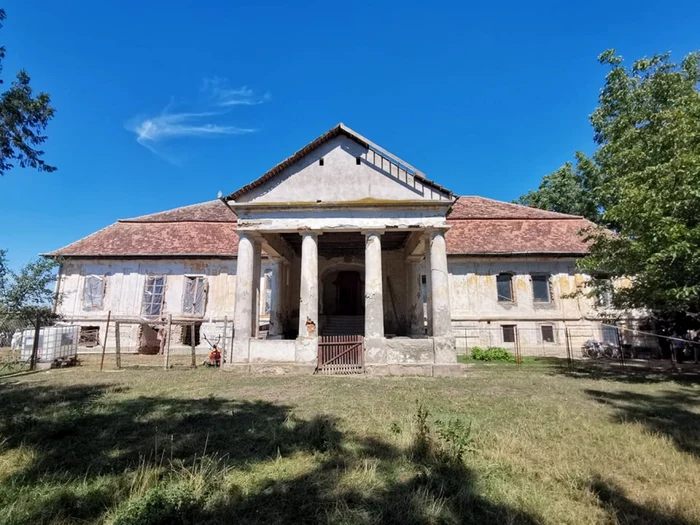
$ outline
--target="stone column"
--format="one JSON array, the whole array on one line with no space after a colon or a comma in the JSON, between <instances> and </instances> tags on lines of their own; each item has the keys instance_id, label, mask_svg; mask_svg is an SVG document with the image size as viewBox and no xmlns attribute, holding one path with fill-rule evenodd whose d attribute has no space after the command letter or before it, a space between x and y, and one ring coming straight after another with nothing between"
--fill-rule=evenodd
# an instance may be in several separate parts
<instances>
[{"instance_id":1,"label":"stone column","mask_svg":"<svg viewBox=\"0 0 700 525\"><path fill-rule=\"evenodd\" d=\"M407 294L407 310L409 317L409 334L413 336L425 335L425 314L423 305L421 261L421 257L409 256L406 262Z\"/></svg>"},{"instance_id":2,"label":"stone column","mask_svg":"<svg viewBox=\"0 0 700 525\"><path fill-rule=\"evenodd\" d=\"M251 335L254 339L258 336L259 330L260 304L261 300L261 296L260 292L261 288L261 251L262 243L260 239L256 239L254 243L254 265L253 272L254 276L253 283L253 304L251 324Z\"/></svg>"},{"instance_id":3,"label":"stone column","mask_svg":"<svg viewBox=\"0 0 700 525\"><path fill-rule=\"evenodd\" d=\"M319 300L318 287L318 238L319 232L302 232L301 261L300 300L299 309L299 334L297 339L295 361L304 364L315 364L318 356L318 304Z\"/></svg>"},{"instance_id":4,"label":"stone column","mask_svg":"<svg viewBox=\"0 0 700 525\"><path fill-rule=\"evenodd\" d=\"M432 292L431 262L430 257L430 251L431 239L430 232L425 232L425 254L423 267L426 275L426 293L427 297L426 306L426 320L427 332L429 335L433 335L433 329Z\"/></svg>"},{"instance_id":5,"label":"stone column","mask_svg":"<svg viewBox=\"0 0 700 525\"><path fill-rule=\"evenodd\" d=\"M246 363L249 359L249 343L252 333L253 302L254 292L254 239L246 233L240 232L239 237L238 252L236 270L236 287L233 324L234 330L234 336L229 363Z\"/></svg>"},{"instance_id":6,"label":"stone column","mask_svg":"<svg viewBox=\"0 0 700 525\"><path fill-rule=\"evenodd\" d=\"M370 231L364 232L366 237L365 248L365 362L369 364L386 364L386 347L384 339L383 277L382 272L381 231Z\"/></svg>"},{"instance_id":7,"label":"stone column","mask_svg":"<svg viewBox=\"0 0 700 525\"><path fill-rule=\"evenodd\" d=\"M375 231L365 233L366 240L365 257L365 338L370 339L376 339L384 337L383 283L382 278L381 232Z\"/></svg>"},{"instance_id":8,"label":"stone column","mask_svg":"<svg viewBox=\"0 0 700 525\"><path fill-rule=\"evenodd\" d=\"M270 316L270 325L268 335L270 337L280 337L283 333L284 305L282 299L282 285L284 278L283 274L285 267L281 259L277 259L272 270L272 276L269 284L271 293Z\"/></svg>"},{"instance_id":9,"label":"stone column","mask_svg":"<svg viewBox=\"0 0 700 525\"><path fill-rule=\"evenodd\" d=\"M301 276L300 295L299 322L299 337L317 337L318 331L318 232L303 232L302 237Z\"/></svg>"},{"instance_id":10,"label":"stone column","mask_svg":"<svg viewBox=\"0 0 700 525\"><path fill-rule=\"evenodd\" d=\"M446 253L445 231L440 230L430 231L430 266L432 325L432 332L434 343L436 363L456 363L456 356L455 341L451 331L451 317L449 283L449 278Z\"/></svg>"}]
</instances>

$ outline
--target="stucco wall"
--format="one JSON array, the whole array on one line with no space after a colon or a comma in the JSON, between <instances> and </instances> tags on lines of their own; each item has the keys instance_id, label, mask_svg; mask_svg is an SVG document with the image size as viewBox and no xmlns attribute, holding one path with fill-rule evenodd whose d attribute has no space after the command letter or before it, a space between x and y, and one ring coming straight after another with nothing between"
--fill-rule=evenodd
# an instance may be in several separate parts
<instances>
[{"instance_id":1,"label":"stucco wall","mask_svg":"<svg viewBox=\"0 0 700 525\"><path fill-rule=\"evenodd\" d=\"M361 200L371 195L373 199L402 200L436 199L447 198L419 181L413 182L413 177L385 160L382 166L381 160L356 142L344 136L339 136L318 148L293 165L284 170L270 181L240 197L239 202L305 202L320 200L327 202L344 202ZM323 157L323 166L318 162ZM358 157L362 160L357 164Z\"/></svg>"}]
</instances>

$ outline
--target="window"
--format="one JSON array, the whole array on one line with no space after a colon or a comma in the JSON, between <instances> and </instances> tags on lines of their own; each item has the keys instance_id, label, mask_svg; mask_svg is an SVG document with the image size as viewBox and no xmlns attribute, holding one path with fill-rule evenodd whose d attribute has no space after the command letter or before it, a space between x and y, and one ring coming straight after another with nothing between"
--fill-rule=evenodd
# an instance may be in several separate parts
<instances>
[{"instance_id":1,"label":"window","mask_svg":"<svg viewBox=\"0 0 700 525\"><path fill-rule=\"evenodd\" d=\"M192 346L192 325L183 325L181 333L181 344L188 346ZM200 344L201 322L199 322L194 324L194 345L197 346Z\"/></svg>"},{"instance_id":2,"label":"window","mask_svg":"<svg viewBox=\"0 0 700 525\"><path fill-rule=\"evenodd\" d=\"M555 343L554 334L554 327L551 325L541 325L541 336L542 342L549 343Z\"/></svg>"},{"instance_id":3,"label":"window","mask_svg":"<svg viewBox=\"0 0 700 525\"><path fill-rule=\"evenodd\" d=\"M183 294L183 314L187 315L202 316L204 315L206 299L207 285L205 277L201 276L186 276Z\"/></svg>"},{"instance_id":4,"label":"window","mask_svg":"<svg viewBox=\"0 0 700 525\"><path fill-rule=\"evenodd\" d=\"M427 276L425 275L421 275L421 289L422 301L423 303L427 303L428 295Z\"/></svg>"},{"instance_id":5,"label":"window","mask_svg":"<svg viewBox=\"0 0 700 525\"><path fill-rule=\"evenodd\" d=\"M600 285L602 286L595 290L596 296L596 306L601 307L611 307L612 305L613 291L611 282L607 280Z\"/></svg>"},{"instance_id":6,"label":"window","mask_svg":"<svg viewBox=\"0 0 700 525\"><path fill-rule=\"evenodd\" d=\"M534 302L539 303L548 303L551 301L549 281L549 277L544 275L532 275L533 292Z\"/></svg>"},{"instance_id":7,"label":"window","mask_svg":"<svg viewBox=\"0 0 700 525\"><path fill-rule=\"evenodd\" d=\"M515 343L515 331L516 325L501 325L502 333L503 343Z\"/></svg>"},{"instance_id":8,"label":"window","mask_svg":"<svg viewBox=\"0 0 700 525\"><path fill-rule=\"evenodd\" d=\"M164 292L165 276L146 276L142 305L142 315L149 316L161 316L164 299Z\"/></svg>"},{"instance_id":9,"label":"window","mask_svg":"<svg viewBox=\"0 0 700 525\"><path fill-rule=\"evenodd\" d=\"M80 329L78 345L83 345L87 347L93 347L99 345L99 326L81 326Z\"/></svg>"},{"instance_id":10,"label":"window","mask_svg":"<svg viewBox=\"0 0 700 525\"><path fill-rule=\"evenodd\" d=\"M357 156L359 157L356 157L356 165L361 165L361 157Z\"/></svg>"},{"instance_id":11,"label":"window","mask_svg":"<svg viewBox=\"0 0 700 525\"><path fill-rule=\"evenodd\" d=\"M98 310L103 308L104 295L105 289L105 280L104 276L90 275L85 277L83 292L83 306L85 310Z\"/></svg>"},{"instance_id":12,"label":"window","mask_svg":"<svg viewBox=\"0 0 700 525\"><path fill-rule=\"evenodd\" d=\"M514 302L512 283L512 274L504 274L506 273L497 275L497 288L498 302L509 303Z\"/></svg>"},{"instance_id":13,"label":"window","mask_svg":"<svg viewBox=\"0 0 700 525\"><path fill-rule=\"evenodd\" d=\"M265 270L263 277L263 286L264 294L263 315L270 315L271 311L272 287L272 270Z\"/></svg>"},{"instance_id":14,"label":"window","mask_svg":"<svg viewBox=\"0 0 700 525\"><path fill-rule=\"evenodd\" d=\"M324 166L324 160L325 159L321 158L319 160L319 166Z\"/></svg>"}]
</instances>

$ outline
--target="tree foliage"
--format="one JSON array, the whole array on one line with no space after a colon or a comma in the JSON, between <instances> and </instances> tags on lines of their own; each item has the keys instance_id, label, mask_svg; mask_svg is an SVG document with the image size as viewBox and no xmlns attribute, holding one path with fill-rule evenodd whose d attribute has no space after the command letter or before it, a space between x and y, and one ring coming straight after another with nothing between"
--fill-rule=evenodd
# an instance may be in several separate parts
<instances>
[{"instance_id":1,"label":"tree foliage","mask_svg":"<svg viewBox=\"0 0 700 525\"><path fill-rule=\"evenodd\" d=\"M43 322L53 318L51 305L54 300L60 300L55 295L53 285L56 280L56 269L61 264L58 260L41 258L29 263L16 272L9 269L5 250L0 250L0 314L13 316L24 320L33 322L39 319Z\"/></svg>"},{"instance_id":2,"label":"tree foliage","mask_svg":"<svg viewBox=\"0 0 700 525\"><path fill-rule=\"evenodd\" d=\"M603 221L615 231L616 236L600 230L590 233L593 243L590 256L583 260L584 267L590 270L602 270L614 276L631 276L631 285L616 292L616 304L627 307L644 307L667 314L700 312L700 93L697 88L700 77L700 54L690 54L679 64L671 62L669 53L637 61L626 69L621 58L610 49L600 56L600 62L610 68L596 109L591 117L597 149L593 158L602 175L595 193L603 212Z\"/></svg>"},{"instance_id":3,"label":"tree foliage","mask_svg":"<svg viewBox=\"0 0 700 525\"><path fill-rule=\"evenodd\" d=\"M543 177L542 181L536 191L531 191L519 198L516 203L547 210L582 216L595 222L600 221L600 209L594 194L594 190L599 182L599 173L596 164L581 152L576 152L576 166L569 161L552 173Z\"/></svg>"},{"instance_id":4,"label":"tree foliage","mask_svg":"<svg viewBox=\"0 0 700 525\"><path fill-rule=\"evenodd\" d=\"M609 228L589 230L586 235L592 243L590 255L581 261L582 267L598 275L630 278L629 285L615 290L614 304L623 308L645 308L666 316L700 312L700 91L700 54L692 53L679 63L672 63L669 53L639 60L627 67L613 49L600 54L599 61L609 69L597 108L590 117L597 149L589 160L578 153L576 169L570 163L544 178L538 190L522 197L520 202L542 208L581 214ZM605 287L602 279L595 279L594 286Z\"/></svg>"},{"instance_id":5,"label":"tree foliage","mask_svg":"<svg viewBox=\"0 0 700 525\"><path fill-rule=\"evenodd\" d=\"M17 74L9 89L0 94L0 175L13 168L17 164L21 167L28 167L35 168L40 171L53 172L56 168L48 164L42 159L44 152L40 148L47 138L44 132L55 111L50 104L50 96L44 92L34 95L30 83L30 78L26 71L20 70ZM4 46L0 46L0 73L2 69L2 64L6 50ZM0 8L0 28L6 17L5 10ZM0 78L0 84L4 83Z\"/></svg>"}]
</instances>

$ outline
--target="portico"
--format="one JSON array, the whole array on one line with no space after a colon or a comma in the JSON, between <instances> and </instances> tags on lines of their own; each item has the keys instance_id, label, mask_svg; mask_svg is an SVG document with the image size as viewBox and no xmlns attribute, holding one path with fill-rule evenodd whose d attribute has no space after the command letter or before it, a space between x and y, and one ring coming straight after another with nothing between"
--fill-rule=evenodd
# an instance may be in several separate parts
<instances>
[{"instance_id":1,"label":"portico","mask_svg":"<svg viewBox=\"0 0 700 525\"><path fill-rule=\"evenodd\" d=\"M238 217L238 263L234 311L234 338L228 367L246 370L254 366L287 363L311 370L317 367L319 339L336 333L364 337L364 363L368 371L379 373L451 373L456 363L455 343L451 333L450 299L445 234L448 228L446 216L454 200L450 192L426 179L416 169L373 144L340 124L253 183L222 199ZM259 271L262 254L275 262L276 268L270 311L270 327L267 339L259 339Z\"/></svg>"}]
</instances>

